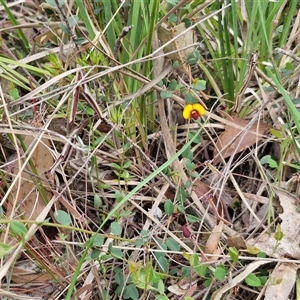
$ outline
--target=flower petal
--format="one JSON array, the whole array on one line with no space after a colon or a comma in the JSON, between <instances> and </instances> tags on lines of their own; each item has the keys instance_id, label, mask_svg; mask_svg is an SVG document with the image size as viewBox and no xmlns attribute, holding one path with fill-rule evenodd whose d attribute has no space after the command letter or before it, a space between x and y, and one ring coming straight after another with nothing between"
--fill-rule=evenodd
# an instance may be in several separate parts
<instances>
[{"instance_id":1,"label":"flower petal","mask_svg":"<svg viewBox=\"0 0 300 300\"><path fill-rule=\"evenodd\" d=\"M186 105L183 111L183 115L184 119L189 119L191 117L191 113L193 110L193 105L191 104L187 104L189 105Z\"/></svg>"},{"instance_id":2,"label":"flower petal","mask_svg":"<svg viewBox=\"0 0 300 300\"><path fill-rule=\"evenodd\" d=\"M196 110L198 112L199 116L201 116L205 115L205 109L201 104L197 103L195 104L193 104L193 110Z\"/></svg>"}]
</instances>

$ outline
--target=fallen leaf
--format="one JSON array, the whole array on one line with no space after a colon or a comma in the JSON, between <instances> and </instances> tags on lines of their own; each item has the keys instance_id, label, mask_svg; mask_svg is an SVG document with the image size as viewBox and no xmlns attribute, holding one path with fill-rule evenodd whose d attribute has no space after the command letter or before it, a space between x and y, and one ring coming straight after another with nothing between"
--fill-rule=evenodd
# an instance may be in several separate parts
<instances>
[{"instance_id":1,"label":"fallen leaf","mask_svg":"<svg viewBox=\"0 0 300 300\"><path fill-rule=\"evenodd\" d=\"M282 239L278 243L276 240L274 234L270 234L264 233L256 242L256 239L250 239L247 241L247 245L253 247L257 248L261 251L266 253L267 255L271 257L278 258L290 257L296 259L300 259L300 248L298 243L293 239L289 237L284 235Z\"/></svg>"},{"instance_id":2,"label":"fallen leaf","mask_svg":"<svg viewBox=\"0 0 300 300\"><path fill-rule=\"evenodd\" d=\"M266 288L265 295L265 299L278 300L286 299L290 299L289 296L295 284L298 267L298 265L290 263L281 263L276 266L272 272L270 276L269 283Z\"/></svg>"},{"instance_id":3,"label":"fallen leaf","mask_svg":"<svg viewBox=\"0 0 300 300\"><path fill-rule=\"evenodd\" d=\"M21 176L21 186L18 192L18 185L12 190L11 197L9 198L7 210L7 216L10 216L15 206L13 202L16 202L16 206L23 219L30 220L36 220L39 215L46 205L37 188L39 179L43 185L47 185L48 179L45 175L45 172L51 168L54 162L54 160L50 151L50 143L48 139L42 139L35 148L32 154L31 159L37 173L36 177L34 171L28 163L24 170L19 174L19 170L15 167L13 171L13 176ZM24 138L24 144L28 150L32 147L35 139L35 137L29 135ZM50 192L46 190L47 199L51 199L52 196Z\"/></svg>"},{"instance_id":4,"label":"fallen leaf","mask_svg":"<svg viewBox=\"0 0 300 300\"><path fill-rule=\"evenodd\" d=\"M189 46L195 42L194 35L194 31L190 30L183 35L182 35L164 48L164 53L167 53L177 51L176 53L168 54L167 58L174 60L178 60L180 61L187 62L188 56L194 51L195 47ZM172 28L167 28L165 24L164 24L158 28L158 37L163 45L167 43L176 36L183 32L183 31L187 30L184 23L180 23L180 24ZM177 50L185 48L184 50L178 51ZM186 48L187 46L191 47Z\"/></svg>"},{"instance_id":5,"label":"fallen leaf","mask_svg":"<svg viewBox=\"0 0 300 300\"><path fill-rule=\"evenodd\" d=\"M230 222L229 222L223 218L224 211L223 204L224 202L226 206L227 202L225 198L226 198L224 193L220 196L220 200L217 199L214 195L211 188L205 183L200 180L196 180L193 185L193 191L194 191L198 198L202 198L201 200L203 204L204 207L207 207L209 204L209 208L219 221L221 220L225 222L230 224Z\"/></svg>"},{"instance_id":6,"label":"fallen leaf","mask_svg":"<svg viewBox=\"0 0 300 300\"><path fill-rule=\"evenodd\" d=\"M207 254L220 254L221 250L220 252L219 244L222 233L223 227L223 222L221 222L216 226L215 226L210 235L205 245L205 248L204 253ZM215 261L219 259L219 256L210 256L209 258L208 256L208 261Z\"/></svg>"},{"instance_id":7,"label":"fallen leaf","mask_svg":"<svg viewBox=\"0 0 300 300\"><path fill-rule=\"evenodd\" d=\"M227 241L227 246L230 247L235 247L237 250L242 249L246 249L247 247L246 243L245 242L245 241L242 236L234 236L232 237L228 237L226 241Z\"/></svg>"},{"instance_id":8,"label":"fallen leaf","mask_svg":"<svg viewBox=\"0 0 300 300\"><path fill-rule=\"evenodd\" d=\"M208 254L212 254L218 249L220 238L222 233L223 225L222 223L221 223L216 226L215 226L206 242L205 247L205 253Z\"/></svg>"},{"instance_id":9,"label":"fallen leaf","mask_svg":"<svg viewBox=\"0 0 300 300\"><path fill-rule=\"evenodd\" d=\"M207 184L200 180L196 180L194 184L193 185L193 190L196 194L198 198L205 196L207 196L211 190L211 189Z\"/></svg>"},{"instance_id":10,"label":"fallen leaf","mask_svg":"<svg viewBox=\"0 0 300 300\"><path fill-rule=\"evenodd\" d=\"M214 158L213 162L215 165L221 162L221 158L226 158L241 152L254 144L262 138L261 135L265 134L270 127L267 123L260 121L254 122L250 127L246 129L246 128L250 122L250 120L241 119L235 116L231 116L227 118L227 120L243 128L244 129L240 129L235 127L229 124L226 124L225 131L220 134L216 143L216 148L214 151ZM244 134L245 130L248 133Z\"/></svg>"},{"instance_id":11,"label":"fallen leaf","mask_svg":"<svg viewBox=\"0 0 300 300\"><path fill-rule=\"evenodd\" d=\"M283 210L283 211L279 216L282 221L281 224L281 228L284 235L294 239L299 243L300 243L300 238L298 229L300 228L300 215L297 209L296 201L294 196L287 192L282 191L277 189L276 194L278 196L280 204Z\"/></svg>"},{"instance_id":12,"label":"fallen leaf","mask_svg":"<svg viewBox=\"0 0 300 300\"><path fill-rule=\"evenodd\" d=\"M300 249L299 245L300 241L299 233L300 223L300 216L296 209L296 201L293 195L283 191L277 189L276 193L279 198L280 205L282 206L283 212L279 216L281 220L281 230L283 233L283 238L278 243L276 240L274 234L270 234L266 233L261 236L258 240L254 239L248 240L248 244L257 248L269 255L269 256L278 258L282 258L287 256L296 259L300 259Z\"/></svg>"},{"instance_id":13,"label":"fallen leaf","mask_svg":"<svg viewBox=\"0 0 300 300\"><path fill-rule=\"evenodd\" d=\"M38 283L42 283L49 282L52 278L49 274L45 273L41 273L37 265L31 261L29 260L25 260L27 261L21 261L16 263L13 268L11 277L12 276L11 280L15 283L22 284L26 284L30 282Z\"/></svg>"},{"instance_id":14,"label":"fallen leaf","mask_svg":"<svg viewBox=\"0 0 300 300\"><path fill-rule=\"evenodd\" d=\"M190 282L184 283L188 280L181 280L179 282L169 286L168 289L171 292L176 295L186 295L187 293L190 295L191 295L196 291L197 287L197 282Z\"/></svg>"}]
</instances>

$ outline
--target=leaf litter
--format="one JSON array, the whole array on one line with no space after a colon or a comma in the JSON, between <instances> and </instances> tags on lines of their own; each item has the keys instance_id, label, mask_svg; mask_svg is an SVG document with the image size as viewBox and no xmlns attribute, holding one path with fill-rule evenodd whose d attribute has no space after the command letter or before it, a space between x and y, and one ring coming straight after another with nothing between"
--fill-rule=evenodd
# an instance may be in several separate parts
<instances>
[{"instance_id":1,"label":"leaf litter","mask_svg":"<svg viewBox=\"0 0 300 300\"><path fill-rule=\"evenodd\" d=\"M266 123L262 121L257 121L253 123L249 126L251 121L242 119L236 116L228 116L226 120L230 122L225 125L225 130L219 135L216 143L216 147L214 151L214 164L217 164L222 161L222 160L239 153L250 147L262 139L263 135L270 129L270 126ZM236 126L232 125L233 122Z\"/></svg>"}]
</instances>

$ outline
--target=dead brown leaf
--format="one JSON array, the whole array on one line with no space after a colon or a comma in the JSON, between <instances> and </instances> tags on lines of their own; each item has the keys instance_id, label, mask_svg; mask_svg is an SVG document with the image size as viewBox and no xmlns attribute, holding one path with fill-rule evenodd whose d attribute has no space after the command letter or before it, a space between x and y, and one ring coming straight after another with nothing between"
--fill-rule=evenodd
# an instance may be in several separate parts
<instances>
[{"instance_id":1,"label":"dead brown leaf","mask_svg":"<svg viewBox=\"0 0 300 300\"><path fill-rule=\"evenodd\" d=\"M23 284L27 284L29 282L40 283L49 282L52 278L49 274L40 272L38 267L36 264L29 260L25 260L23 261L17 262L13 269L12 276L11 280L15 283Z\"/></svg>"},{"instance_id":2,"label":"dead brown leaf","mask_svg":"<svg viewBox=\"0 0 300 300\"><path fill-rule=\"evenodd\" d=\"M265 299L279 300L284 299L289 299L290 293L294 287L297 275L298 265L290 263L279 263L275 268L270 276L269 283L266 288L265 295Z\"/></svg>"},{"instance_id":3,"label":"dead brown leaf","mask_svg":"<svg viewBox=\"0 0 300 300\"><path fill-rule=\"evenodd\" d=\"M184 295L188 296L189 295L191 296L197 289L197 282L191 282L187 280L183 279L184 280L180 280L179 282L169 286L168 289L170 292L178 296L180 295Z\"/></svg>"},{"instance_id":4,"label":"dead brown leaf","mask_svg":"<svg viewBox=\"0 0 300 300\"><path fill-rule=\"evenodd\" d=\"M226 158L238 153L246 149L254 144L261 139L261 135L265 134L270 127L267 123L260 121L256 121L247 129L248 133L244 135L244 130L235 127L229 124L225 125L225 131L220 134L216 143L216 148L214 151L214 155L215 159L212 163L217 164L221 161L221 157ZM243 128L246 128L250 122L250 120L245 120L235 116L229 116L227 120Z\"/></svg>"},{"instance_id":5,"label":"dead brown leaf","mask_svg":"<svg viewBox=\"0 0 300 300\"><path fill-rule=\"evenodd\" d=\"M245 249L247 248L244 238L241 236L235 236L231 237L228 237L227 240L227 246L230 247L234 247L239 250L240 249Z\"/></svg>"},{"instance_id":6,"label":"dead brown leaf","mask_svg":"<svg viewBox=\"0 0 300 300\"><path fill-rule=\"evenodd\" d=\"M211 189L207 184L200 180L196 180L193 186L193 190L196 194L198 198L205 196L207 196Z\"/></svg>"},{"instance_id":7,"label":"dead brown leaf","mask_svg":"<svg viewBox=\"0 0 300 300\"><path fill-rule=\"evenodd\" d=\"M190 47L186 48L186 47L191 45L195 42L194 36L194 32L191 30L182 35L164 48L165 53L173 52L177 50L185 48L186 49L170 54L166 57L173 60L177 60L185 62L187 61L189 55L194 51L195 47ZM187 29L184 23L181 23L176 26L172 28L167 28L165 24L164 24L158 28L158 37L162 44L166 44L172 39Z\"/></svg>"},{"instance_id":8,"label":"dead brown leaf","mask_svg":"<svg viewBox=\"0 0 300 300\"><path fill-rule=\"evenodd\" d=\"M282 240L276 241L274 233L271 234L265 233L257 240L252 239L248 240L248 245L253 246L268 254L269 256L278 258L282 258L287 256L296 259L300 259L300 249L299 244L300 240L299 235L299 227L300 225L299 214L296 209L295 197L287 192L285 192L277 189L276 194L278 195L280 203L283 209L283 213L279 214L282 221L280 225L282 230L283 236Z\"/></svg>"},{"instance_id":9,"label":"dead brown leaf","mask_svg":"<svg viewBox=\"0 0 300 300\"><path fill-rule=\"evenodd\" d=\"M221 222L216 226L215 226L210 235L205 245L205 251L204 249L205 254L220 254L221 252L220 247L219 249L219 244L223 228L223 222ZM217 255L216 257L212 256L208 258L208 261L215 261L219 259L219 258Z\"/></svg>"},{"instance_id":10,"label":"dead brown leaf","mask_svg":"<svg viewBox=\"0 0 300 300\"><path fill-rule=\"evenodd\" d=\"M211 188L205 183L200 180L196 180L193 185L193 190L199 199L200 198L202 197L202 201L204 205L206 208L208 204L212 212L216 217L218 221L222 221L227 224L231 226L231 223L225 219L223 218L224 214L224 210L223 203L226 203L222 194L219 202L213 193Z\"/></svg>"},{"instance_id":11,"label":"dead brown leaf","mask_svg":"<svg viewBox=\"0 0 300 300\"><path fill-rule=\"evenodd\" d=\"M299 229L300 227L300 216L298 210L297 212L297 207L295 197L289 193L284 191L278 190L277 189L276 193L279 199L280 204L283 209L283 213L279 214L281 221L282 219L281 225L281 229L284 234L294 239L299 243L300 243Z\"/></svg>"},{"instance_id":12,"label":"dead brown leaf","mask_svg":"<svg viewBox=\"0 0 300 300\"><path fill-rule=\"evenodd\" d=\"M255 239L251 239L247 241L247 245L253 247L257 248L261 251L266 253L268 256L278 258L290 257L296 259L300 259L300 248L298 243L293 239L287 236L283 236L282 240L278 241L276 241L274 233L270 234L265 233L256 241Z\"/></svg>"},{"instance_id":13,"label":"dead brown leaf","mask_svg":"<svg viewBox=\"0 0 300 300\"><path fill-rule=\"evenodd\" d=\"M50 143L48 139L42 139L35 148L32 155L31 160L36 170L37 174L36 176L28 163L20 175L18 169L14 167L13 176L21 176L21 186L19 192L17 186L12 190L11 197L9 198L7 210L7 216L11 215L15 207L17 207L23 219L30 220L35 220L44 208L45 208L46 204L37 189L38 180L42 181L42 185L47 185L48 179L44 176L45 172L49 170L53 164L54 160L50 151ZM34 142L35 138L34 136L26 136L24 139L25 148L30 148ZM48 199L51 199L51 192L46 191Z\"/></svg>"}]
</instances>

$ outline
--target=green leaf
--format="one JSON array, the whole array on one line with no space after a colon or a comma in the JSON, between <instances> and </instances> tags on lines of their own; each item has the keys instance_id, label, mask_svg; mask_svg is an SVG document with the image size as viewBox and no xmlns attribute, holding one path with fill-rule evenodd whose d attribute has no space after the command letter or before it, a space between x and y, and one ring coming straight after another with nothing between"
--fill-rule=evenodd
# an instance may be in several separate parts
<instances>
[{"instance_id":1,"label":"green leaf","mask_svg":"<svg viewBox=\"0 0 300 300\"><path fill-rule=\"evenodd\" d=\"M70 35L70 32L69 27L68 27L63 23L59 23L58 26L65 34Z\"/></svg>"},{"instance_id":2,"label":"green leaf","mask_svg":"<svg viewBox=\"0 0 300 300\"><path fill-rule=\"evenodd\" d=\"M191 20L188 18L184 18L182 21L185 25L186 28L190 27L192 24ZM186 9L188 9L187 7Z\"/></svg>"},{"instance_id":3,"label":"green leaf","mask_svg":"<svg viewBox=\"0 0 300 300\"><path fill-rule=\"evenodd\" d=\"M121 249L116 248L112 246L111 248L110 246L110 253L114 256L120 258L124 257L123 256L123 253Z\"/></svg>"},{"instance_id":4,"label":"green leaf","mask_svg":"<svg viewBox=\"0 0 300 300\"><path fill-rule=\"evenodd\" d=\"M206 275L207 270L208 266L207 264L202 264L204 265L199 265L194 267L194 269L198 276L203 277L207 276Z\"/></svg>"},{"instance_id":5,"label":"green leaf","mask_svg":"<svg viewBox=\"0 0 300 300\"><path fill-rule=\"evenodd\" d=\"M97 260L99 258L100 254L100 250L96 249L93 249L91 255L91 259L93 260Z\"/></svg>"},{"instance_id":6,"label":"green leaf","mask_svg":"<svg viewBox=\"0 0 300 300\"><path fill-rule=\"evenodd\" d=\"M178 61L176 61L172 64L172 68L175 69L179 68L180 66L180 65Z\"/></svg>"},{"instance_id":7,"label":"green leaf","mask_svg":"<svg viewBox=\"0 0 300 300\"><path fill-rule=\"evenodd\" d=\"M214 273L214 276L216 280L222 280L224 279L226 275L226 271L224 267L225 266L220 266L218 267L217 267Z\"/></svg>"},{"instance_id":8,"label":"green leaf","mask_svg":"<svg viewBox=\"0 0 300 300\"><path fill-rule=\"evenodd\" d=\"M198 144L202 142L202 137L203 136L199 135L195 138L194 143L197 144ZM189 140L193 139L195 135L196 135L198 134L194 132L190 132L189 135Z\"/></svg>"},{"instance_id":9,"label":"green leaf","mask_svg":"<svg viewBox=\"0 0 300 300\"><path fill-rule=\"evenodd\" d=\"M190 223L192 223L199 222L200 218L196 216L188 214L186 214L187 221Z\"/></svg>"},{"instance_id":10,"label":"green leaf","mask_svg":"<svg viewBox=\"0 0 300 300\"><path fill-rule=\"evenodd\" d=\"M190 257L189 261L191 266L194 267L198 265L199 265L199 256L196 254L192 254Z\"/></svg>"},{"instance_id":11,"label":"green leaf","mask_svg":"<svg viewBox=\"0 0 300 300\"><path fill-rule=\"evenodd\" d=\"M177 85L177 81L174 79L172 79L169 84L168 87L168 89L172 91L176 90Z\"/></svg>"},{"instance_id":12,"label":"green leaf","mask_svg":"<svg viewBox=\"0 0 300 300\"><path fill-rule=\"evenodd\" d=\"M190 159L186 159L185 162L185 166L187 170L191 171L195 169L196 165L192 162L191 161Z\"/></svg>"},{"instance_id":13,"label":"green leaf","mask_svg":"<svg viewBox=\"0 0 300 300\"><path fill-rule=\"evenodd\" d=\"M187 159L192 160L193 158L193 153L191 149L191 147L187 147L185 151L182 153L182 157Z\"/></svg>"},{"instance_id":14,"label":"green leaf","mask_svg":"<svg viewBox=\"0 0 300 300\"><path fill-rule=\"evenodd\" d=\"M126 169L130 167L131 165L131 161L127 161L123 166L124 169Z\"/></svg>"},{"instance_id":15,"label":"green leaf","mask_svg":"<svg viewBox=\"0 0 300 300\"><path fill-rule=\"evenodd\" d=\"M257 257L262 258L266 258L267 256L268 255L264 252L261 252L257 254Z\"/></svg>"},{"instance_id":16,"label":"green leaf","mask_svg":"<svg viewBox=\"0 0 300 300\"><path fill-rule=\"evenodd\" d=\"M1 259L10 251L11 247L10 245L0 242L0 259Z\"/></svg>"},{"instance_id":17,"label":"green leaf","mask_svg":"<svg viewBox=\"0 0 300 300\"><path fill-rule=\"evenodd\" d=\"M172 97L172 92L166 91L162 91L160 94L161 98L165 99L168 98Z\"/></svg>"},{"instance_id":18,"label":"green leaf","mask_svg":"<svg viewBox=\"0 0 300 300\"><path fill-rule=\"evenodd\" d=\"M71 28L78 24L79 18L77 15L72 15L69 17L68 18L69 25Z\"/></svg>"},{"instance_id":19,"label":"green leaf","mask_svg":"<svg viewBox=\"0 0 300 300\"><path fill-rule=\"evenodd\" d=\"M115 191L115 197L118 202L121 202L123 200L124 196L124 194L123 193L119 191Z\"/></svg>"},{"instance_id":20,"label":"green leaf","mask_svg":"<svg viewBox=\"0 0 300 300\"><path fill-rule=\"evenodd\" d=\"M93 240L93 246L97 247L101 247L103 245L104 241L104 237L98 234Z\"/></svg>"},{"instance_id":21,"label":"green leaf","mask_svg":"<svg viewBox=\"0 0 300 300\"><path fill-rule=\"evenodd\" d=\"M256 247L249 246L248 248L247 246L247 252L250 254L255 255L260 253L262 251Z\"/></svg>"},{"instance_id":22,"label":"green leaf","mask_svg":"<svg viewBox=\"0 0 300 300\"><path fill-rule=\"evenodd\" d=\"M200 52L197 50L193 51L189 56L188 59L188 63L189 65L193 65L197 63L200 58Z\"/></svg>"},{"instance_id":23,"label":"green leaf","mask_svg":"<svg viewBox=\"0 0 300 300\"><path fill-rule=\"evenodd\" d=\"M180 0L166 0L166 2L173 6L177 5L178 4Z\"/></svg>"},{"instance_id":24,"label":"green leaf","mask_svg":"<svg viewBox=\"0 0 300 300\"><path fill-rule=\"evenodd\" d=\"M123 230L122 226L117 222L115 222L115 221L111 223L111 233L116 236L122 235L121 234Z\"/></svg>"},{"instance_id":25,"label":"green leaf","mask_svg":"<svg viewBox=\"0 0 300 300\"><path fill-rule=\"evenodd\" d=\"M182 277L186 278L190 278L191 276L191 267L185 266L181 268L181 271Z\"/></svg>"},{"instance_id":26,"label":"green leaf","mask_svg":"<svg viewBox=\"0 0 300 300\"><path fill-rule=\"evenodd\" d=\"M283 137L283 133L280 131L273 128L272 129L271 127L270 132L274 137L280 139L280 141Z\"/></svg>"},{"instance_id":27,"label":"green leaf","mask_svg":"<svg viewBox=\"0 0 300 300\"><path fill-rule=\"evenodd\" d=\"M123 272L122 272L121 268L118 267L114 269L115 276L114 278L117 283L122 286L123 286L125 281Z\"/></svg>"},{"instance_id":28,"label":"green leaf","mask_svg":"<svg viewBox=\"0 0 300 300\"><path fill-rule=\"evenodd\" d=\"M71 225L72 221L70 215L66 212L61 210L57 210L54 214L54 216L56 220L59 224L67 226Z\"/></svg>"},{"instance_id":29,"label":"green leaf","mask_svg":"<svg viewBox=\"0 0 300 300\"><path fill-rule=\"evenodd\" d=\"M271 155L267 155L263 156L260 160L260 163L263 164L268 164L270 168L277 168L278 166L277 162L276 161L272 159Z\"/></svg>"},{"instance_id":30,"label":"green leaf","mask_svg":"<svg viewBox=\"0 0 300 300\"><path fill-rule=\"evenodd\" d=\"M102 205L102 201L101 198L98 194L94 194L94 207L97 211Z\"/></svg>"},{"instance_id":31,"label":"green leaf","mask_svg":"<svg viewBox=\"0 0 300 300\"><path fill-rule=\"evenodd\" d=\"M189 104L193 104L198 103L198 101L196 97L189 93L186 93L185 98L186 96L186 102Z\"/></svg>"},{"instance_id":32,"label":"green leaf","mask_svg":"<svg viewBox=\"0 0 300 300\"><path fill-rule=\"evenodd\" d=\"M174 210L174 205L172 201L168 199L168 200L165 201L164 205L164 209L165 213L169 215L173 214Z\"/></svg>"},{"instance_id":33,"label":"green leaf","mask_svg":"<svg viewBox=\"0 0 300 300\"><path fill-rule=\"evenodd\" d=\"M239 251L234 247L229 247L229 254L231 258L234 263L238 262L239 255Z\"/></svg>"},{"instance_id":34,"label":"green leaf","mask_svg":"<svg viewBox=\"0 0 300 300\"><path fill-rule=\"evenodd\" d=\"M137 300L139 298L139 294L137 289L135 285L134 284L130 284L126 286L124 290L123 299L130 299Z\"/></svg>"},{"instance_id":35,"label":"green leaf","mask_svg":"<svg viewBox=\"0 0 300 300\"><path fill-rule=\"evenodd\" d=\"M257 287L261 286L261 282L260 280L255 274L251 273L245 278L245 282L248 283L246 284L252 287Z\"/></svg>"},{"instance_id":36,"label":"green leaf","mask_svg":"<svg viewBox=\"0 0 300 300\"><path fill-rule=\"evenodd\" d=\"M170 21L168 22L175 23L177 22L177 16L175 14L171 14L168 19Z\"/></svg>"},{"instance_id":37,"label":"green leaf","mask_svg":"<svg viewBox=\"0 0 300 300\"><path fill-rule=\"evenodd\" d=\"M207 289L211 284L212 279L207 279L206 281L205 279L204 285Z\"/></svg>"},{"instance_id":38,"label":"green leaf","mask_svg":"<svg viewBox=\"0 0 300 300\"><path fill-rule=\"evenodd\" d=\"M157 286L158 291L160 294L164 294L165 288L163 281L160 279Z\"/></svg>"},{"instance_id":39,"label":"green leaf","mask_svg":"<svg viewBox=\"0 0 300 300\"><path fill-rule=\"evenodd\" d=\"M185 191L184 187L180 186L178 189L177 196L176 194L176 199L179 203L183 203L185 202L187 197L186 194L186 189Z\"/></svg>"},{"instance_id":40,"label":"green leaf","mask_svg":"<svg viewBox=\"0 0 300 300\"><path fill-rule=\"evenodd\" d=\"M142 239L137 239L134 241L134 245L137 247L142 247L144 244L144 240Z\"/></svg>"},{"instance_id":41,"label":"green leaf","mask_svg":"<svg viewBox=\"0 0 300 300\"><path fill-rule=\"evenodd\" d=\"M178 251L180 250L180 246L178 242L174 240L176 239L172 238L167 238L166 240L166 244L168 248L172 251Z\"/></svg>"},{"instance_id":42,"label":"green leaf","mask_svg":"<svg viewBox=\"0 0 300 300\"><path fill-rule=\"evenodd\" d=\"M160 270L166 273L168 273L169 267L169 263L165 256L160 256L158 259L159 266Z\"/></svg>"},{"instance_id":43,"label":"green leaf","mask_svg":"<svg viewBox=\"0 0 300 300\"><path fill-rule=\"evenodd\" d=\"M12 99L12 100L16 100L20 97L18 89L14 88L13 88L9 90L9 94Z\"/></svg>"},{"instance_id":44,"label":"green leaf","mask_svg":"<svg viewBox=\"0 0 300 300\"><path fill-rule=\"evenodd\" d=\"M149 236L149 232L145 230L141 230L140 234L143 239L148 239L150 235Z\"/></svg>"},{"instance_id":45,"label":"green leaf","mask_svg":"<svg viewBox=\"0 0 300 300\"><path fill-rule=\"evenodd\" d=\"M111 167L112 167L117 170L121 170L122 168L122 167L115 163L111 163Z\"/></svg>"},{"instance_id":46,"label":"green leaf","mask_svg":"<svg viewBox=\"0 0 300 300\"><path fill-rule=\"evenodd\" d=\"M187 180L184 184L184 186L187 190L188 189L190 188L192 184L191 180Z\"/></svg>"},{"instance_id":47,"label":"green leaf","mask_svg":"<svg viewBox=\"0 0 300 300\"><path fill-rule=\"evenodd\" d=\"M274 238L278 241L282 240L282 239L284 235L281 229L281 228L280 224L277 224L274 237L276 237Z\"/></svg>"},{"instance_id":48,"label":"green leaf","mask_svg":"<svg viewBox=\"0 0 300 300\"><path fill-rule=\"evenodd\" d=\"M46 0L46 4L47 3L51 6L55 8L58 8L55 0ZM60 6L64 5L65 0L58 0L59 5L62 5Z\"/></svg>"},{"instance_id":49,"label":"green leaf","mask_svg":"<svg viewBox=\"0 0 300 300\"><path fill-rule=\"evenodd\" d=\"M268 280L268 276L260 276L259 279L261 283L261 285L265 285Z\"/></svg>"},{"instance_id":50,"label":"green leaf","mask_svg":"<svg viewBox=\"0 0 300 300\"><path fill-rule=\"evenodd\" d=\"M206 82L207 81L203 80L196 79L194 83L193 84L193 88L198 91L201 91L206 89Z\"/></svg>"},{"instance_id":51,"label":"green leaf","mask_svg":"<svg viewBox=\"0 0 300 300\"><path fill-rule=\"evenodd\" d=\"M185 210L183 205L182 204L178 204L177 207L178 211L183 214L185 213Z\"/></svg>"},{"instance_id":52,"label":"green leaf","mask_svg":"<svg viewBox=\"0 0 300 300\"><path fill-rule=\"evenodd\" d=\"M10 226L11 231L16 235L23 237L26 235L27 231L27 229L23 223L17 221L13 221Z\"/></svg>"}]
</instances>

